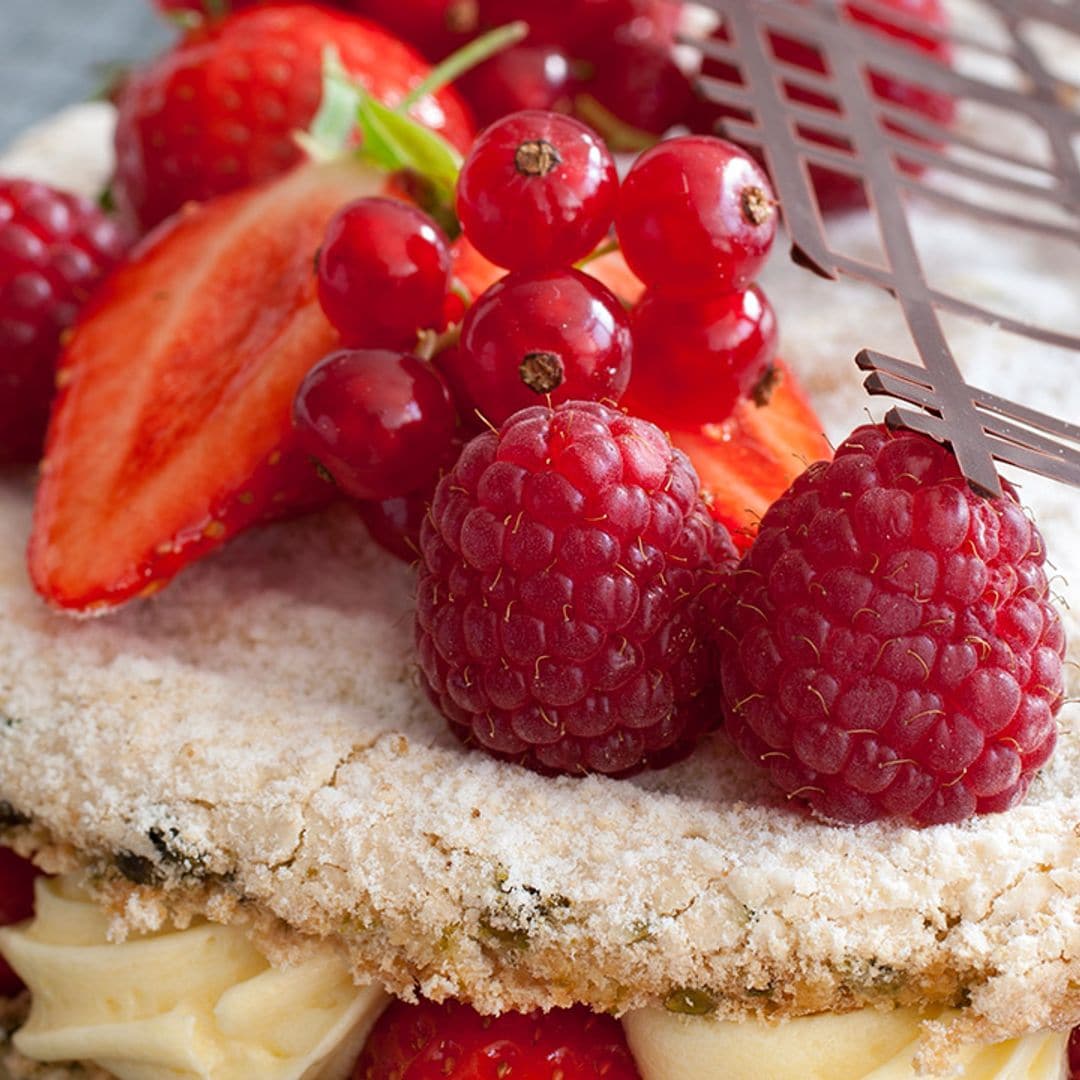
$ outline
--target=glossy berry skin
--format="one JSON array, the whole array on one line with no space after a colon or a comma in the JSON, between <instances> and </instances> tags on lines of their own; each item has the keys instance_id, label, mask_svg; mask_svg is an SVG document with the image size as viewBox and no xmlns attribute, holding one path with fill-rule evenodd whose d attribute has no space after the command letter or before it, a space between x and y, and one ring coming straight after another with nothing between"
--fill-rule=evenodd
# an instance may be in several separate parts
<instances>
[{"instance_id":1,"label":"glossy berry skin","mask_svg":"<svg viewBox=\"0 0 1080 1080\"><path fill-rule=\"evenodd\" d=\"M438 60L464 45L475 36L478 23L476 0L341 0L338 5L376 21L417 48L431 60Z\"/></svg>"},{"instance_id":2,"label":"glossy berry skin","mask_svg":"<svg viewBox=\"0 0 1080 1080\"><path fill-rule=\"evenodd\" d=\"M418 330L441 328L446 295L449 288L451 263L449 243L435 222L416 207L395 198L368 198L355 201L342 208L331 221L317 259L318 297L324 312L348 347L407 349L416 345Z\"/></svg>"},{"instance_id":3,"label":"glossy berry skin","mask_svg":"<svg viewBox=\"0 0 1080 1080\"><path fill-rule=\"evenodd\" d=\"M40 873L29 861L18 856L11 849L0 847L0 926L8 926L25 920L33 914L34 900L34 882ZM0 958L0 997L13 997L23 989L23 983L1 956Z\"/></svg>"},{"instance_id":4,"label":"glossy berry skin","mask_svg":"<svg viewBox=\"0 0 1080 1080\"><path fill-rule=\"evenodd\" d=\"M1002 499L986 499L971 491L950 451L923 435L869 426L858 429L838 448L833 462L813 464L769 510L735 577L724 636L722 674L727 732L750 760L759 763L789 798L804 801L825 817L851 823L891 817L921 825L956 822L977 814L1006 810L1022 800L1036 771L1053 752L1063 688L1064 631L1049 597L1043 540L1008 486Z\"/></svg>"},{"instance_id":5,"label":"glossy berry skin","mask_svg":"<svg viewBox=\"0 0 1080 1080\"><path fill-rule=\"evenodd\" d=\"M669 43L631 40L611 42L597 54L591 78L583 84L582 91L591 95L623 124L646 134L659 135L685 120L695 104L695 94L690 80L673 60Z\"/></svg>"},{"instance_id":6,"label":"glossy berry skin","mask_svg":"<svg viewBox=\"0 0 1080 1080\"><path fill-rule=\"evenodd\" d=\"M547 0L543 3L533 0L479 0L480 20L484 27L498 26L517 19L527 21L530 27L529 44L558 44L575 56L585 56L591 59L617 36L631 28L635 36L671 40L681 4L668 0Z\"/></svg>"},{"instance_id":7,"label":"glossy berry skin","mask_svg":"<svg viewBox=\"0 0 1080 1080\"><path fill-rule=\"evenodd\" d=\"M415 1006L395 1000L379 1018L352 1073L353 1080L498 1080L503 1077L519 1080L640 1080L620 1024L613 1017L595 1014L580 1006L543 1013L505 1013L497 1017L484 1017L466 1004L450 1001L439 1005L425 1000Z\"/></svg>"},{"instance_id":8,"label":"glossy berry skin","mask_svg":"<svg viewBox=\"0 0 1080 1080\"><path fill-rule=\"evenodd\" d=\"M654 291L647 292L631 315L634 351L633 395L636 401L649 402L649 416L661 423L668 420L683 421L700 414L702 398L708 398L712 422L724 421L738 401L760 388L776 355L778 336L777 320L771 305L758 285L739 292L683 299Z\"/></svg>"},{"instance_id":9,"label":"glossy berry skin","mask_svg":"<svg viewBox=\"0 0 1080 1080\"><path fill-rule=\"evenodd\" d=\"M522 44L499 53L463 76L458 85L480 124L488 125L510 113L526 110L570 112L575 84L571 74L570 60L565 52L556 45L531 46Z\"/></svg>"},{"instance_id":10,"label":"glossy berry skin","mask_svg":"<svg viewBox=\"0 0 1080 1080\"><path fill-rule=\"evenodd\" d=\"M33 461L40 453L50 405L53 396L55 366L62 333L72 325L81 307L122 253L124 245L119 228L89 201L32 181L0 178L0 461Z\"/></svg>"},{"instance_id":11,"label":"glossy berry skin","mask_svg":"<svg viewBox=\"0 0 1080 1080\"><path fill-rule=\"evenodd\" d=\"M579 121L558 113L529 110L510 115L487 128L477 139L462 168L457 187L457 211L463 227L472 244L489 260L508 269L548 270L568 266L587 255L607 233L613 218L618 182L614 160L599 135Z\"/></svg>"},{"instance_id":12,"label":"glossy berry skin","mask_svg":"<svg viewBox=\"0 0 1080 1080\"><path fill-rule=\"evenodd\" d=\"M1080 1076L1080 1028L1074 1028L1070 1035L1068 1046L1068 1063L1070 1080L1077 1080Z\"/></svg>"},{"instance_id":13,"label":"glossy berry skin","mask_svg":"<svg viewBox=\"0 0 1080 1080\"><path fill-rule=\"evenodd\" d=\"M326 357L304 378L294 402L293 417L300 448L322 465L346 494L355 499L381 501L414 492L430 485L451 454L457 418L446 385L433 367L412 356L385 350L343 350Z\"/></svg>"},{"instance_id":14,"label":"glossy berry skin","mask_svg":"<svg viewBox=\"0 0 1080 1080\"><path fill-rule=\"evenodd\" d=\"M429 693L455 733L470 746L548 772L622 774L665 762L688 751L717 720L707 639L715 607L735 558L730 538L700 500L697 477L685 456L653 425L597 403L576 402L526 409L468 443L455 467L439 482L431 512L422 529L416 632L421 667Z\"/></svg>"},{"instance_id":15,"label":"glossy berry skin","mask_svg":"<svg viewBox=\"0 0 1080 1080\"><path fill-rule=\"evenodd\" d=\"M419 542L420 532L433 492L421 493L417 492L377 502L360 502L356 504L357 511L365 525L372 540L385 550L403 562L410 564L416 561L420 552Z\"/></svg>"},{"instance_id":16,"label":"glossy berry skin","mask_svg":"<svg viewBox=\"0 0 1080 1080\"><path fill-rule=\"evenodd\" d=\"M202 201L285 173L303 157L293 134L308 127L321 101L323 50L333 44L351 77L382 102L394 106L430 71L428 65L415 50L372 21L309 3L276 3L258 6L209 21L186 35L177 46L134 71L124 84L118 98L116 198L122 211L142 229L149 229L190 201ZM420 100L409 114L465 151L471 141L471 125L464 103L451 87Z\"/></svg>"},{"instance_id":17,"label":"glossy berry skin","mask_svg":"<svg viewBox=\"0 0 1080 1080\"><path fill-rule=\"evenodd\" d=\"M643 154L636 162L621 187L616 215L616 228L624 256L633 271L650 286L665 291L732 291L747 287L764 264L775 236L778 214L772 189L762 170L743 150L728 142L708 136L688 136L664 141Z\"/></svg>"},{"instance_id":18,"label":"glossy berry skin","mask_svg":"<svg viewBox=\"0 0 1080 1080\"><path fill-rule=\"evenodd\" d=\"M629 320L619 301L603 284L576 270L566 270L540 274L520 273L507 275L484 292L468 311L461 327L460 360L452 380L461 396L490 423L498 425L518 410L548 400L554 404L573 399L618 401L625 390L631 373L632 343Z\"/></svg>"}]
</instances>

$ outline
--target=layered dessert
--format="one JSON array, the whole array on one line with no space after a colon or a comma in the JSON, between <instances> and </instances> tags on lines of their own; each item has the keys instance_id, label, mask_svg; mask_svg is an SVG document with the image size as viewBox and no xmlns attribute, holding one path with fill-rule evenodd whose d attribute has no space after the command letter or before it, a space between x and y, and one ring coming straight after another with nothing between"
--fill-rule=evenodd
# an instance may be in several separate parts
<instances>
[{"instance_id":1,"label":"layered dessert","mask_svg":"<svg viewBox=\"0 0 1080 1080\"><path fill-rule=\"evenodd\" d=\"M52 562L40 555L47 514L29 470L5 467L0 486L0 824L5 842L41 867L33 919L0 932L0 950L31 990L7 1006L13 1039L0 1066L9 1076L226 1077L382 1076L414 1002L458 1002L489 1018L588 1009L612 1026L553 1036L578 1049L548 1063L548 1076L745 1077L1065 1077L1067 1032L1080 1020L1080 796L1075 708L1050 685L1055 670L1074 693L1077 498L1071 489L1030 475L1012 477L1037 528L1014 560L1035 604L1059 594L1058 617L1040 606L1022 698L1053 709L1053 730L991 722L997 694L972 719L999 760L1013 739L1016 772L994 786L980 751L944 775L932 804L816 780L786 786L738 687L766 646L720 660L727 701L694 690L677 734L596 749L605 733L569 721L576 759L539 725L477 726L438 631L440 552L451 497L469 489L468 460L490 469L520 414L461 432L473 453L451 462L420 544L420 572L372 541L368 524L346 503L247 531L178 572L180 543L142 566L140 580L86 581L155 523L123 516L144 497L138 481L100 517L99 545ZM887 470L880 426L863 427L869 402L850 357L867 344L903 357L912 349L893 299L873 289L816 279L775 252L758 279L780 322L781 387L762 405L742 386L735 409L706 424L720 380L703 383L701 412L679 390L667 425L731 525L735 543L700 539L702 574L742 559L723 593L735 604L761 606L737 577L767 572L727 503L755 495L753 463L820 450L800 381L833 447L892 491L967 490L943 457L913 454L925 472L910 485ZM911 211L921 256L940 289L1064 332L1077 330L1067 242L985 228L926 203ZM1070 416L1078 403L1067 352L958 319L949 339L971 382L1051 414ZM111 106L72 109L21 140L0 159L0 171L95 196L113 173ZM157 253L213 220L213 198L140 248L77 328L66 355L79 373L117 345L117 304L133 302L122 287L167 261ZM651 446L652 435L600 400L625 394L628 411L650 420L680 353L678 333L650 386L639 321L630 387L604 384L585 408L595 449L580 468L594 478L605 432ZM64 457L81 393L76 386L54 415L45 492L83 466ZM338 203L384 193L387 181L371 164L340 166L330 187ZM870 257L879 243L872 218L857 211L829 223L837 246ZM129 326L125 347L152 360L178 306L166 295L160 323ZM667 620L714 619L750 640L757 626L712 604L704 577L700 612L676 605ZM658 470L679 492L687 461L660 443L619 482ZM908 629L878 634L876 663L898 639L929 682L943 669ZM946 537L955 510L919 527L909 550L968 553ZM641 282L606 255L590 265L621 299L637 303ZM329 189L298 172L281 181L292 204L309 206ZM450 1005L427 1021L482 1043L465 1013ZM957 123L971 139L1001 139L994 119L962 111ZM850 738L880 729L869 693L844 730ZM258 194L230 214L275 218L282 198ZM710 440L749 447L738 468L699 449ZM977 673L999 643L953 640ZM206 232L172 259L198 263L197 243L239 243L231 234ZM210 316L172 341L174 352L218 331ZM457 361L442 368L457 394L481 393ZM1005 540L1026 529L1009 510L985 528ZM810 653L841 647L830 635L799 624ZM329 322L302 329L327 353L339 344ZM557 425L569 407L553 387L539 398ZM761 535L794 536L799 529L769 511ZM915 742L882 771L915 767L926 746ZM447 1055L404 1074L457 1075ZM588 547L575 565L540 564L548 576L584 574ZM829 690L808 680L792 720ZM511 267L528 233L512 229L501 266ZM791 461L762 513L809 462ZM684 526L712 536L689 494ZM762 451L746 432L795 432ZM1008 585L999 550L975 553ZM933 595L963 617L962 588ZM675 543L663 552L671 574L689 549ZM220 547L217 529L204 530L193 551ZM712 476L733 475L743 488L725 494ZM984 581L965 605L974 610L996 583ZM543 1044L542 1026L506 1037ZM546 367L532 365L521 380L544 380ZM224 437L217 471L233 469ZM484 235L465 207L466 236ZM750 293L748 279L715 290ZM1006 132L1018 156L1026 133ZM150 473L149 449L132 474Z\"/></svg>"}]
</instances>

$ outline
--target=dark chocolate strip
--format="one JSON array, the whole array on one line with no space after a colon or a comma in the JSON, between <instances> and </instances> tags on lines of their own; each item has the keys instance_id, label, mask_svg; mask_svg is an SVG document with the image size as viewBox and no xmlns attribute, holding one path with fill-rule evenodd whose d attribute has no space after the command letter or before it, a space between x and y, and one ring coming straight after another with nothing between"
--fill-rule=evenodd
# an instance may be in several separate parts
<instances>
[{"instance_id":1,"label":"dark chocolate strip","mask_svg":"<svg viewBox=\"0 0 1080 1080\"><path fill-rule=\"evenodd\" d=\"M966 384L940 318L946 312L989 323L1039 342L1080 352L1080 336L1026 323L932 288L921 265L905 196L912 191L953 213L1080 244L1080 163L1073 143L1080 140L1080 85L1047 71L1028 35L1035 20L1080 37L1080 5L1073 0L980 0L990 23L1001 26L1011 39L1005 48L924 25L875 0L858 0L859 7L931 40L946 41L1011 62L1025 87L1020 90L975 78L844 16L837 0L701 0L720 14L726 38L700 43L707 55L739 70L736 82L709 74L698 82L701 95L746 117L723 120L723 130L737 141L761 149L783 206L795 261L829 279L844 275L876 285L894 295L904 314L921 364L893 358L867 347L857 356L869 393L889 395L915 408L893 407L885 418L891 425L925 432L951 445L967 480L987 494L1001 494L995 460L1080 487L1080 427ZM1051 161L1044 163L991 147L920 114L874 98L867 89L871 70L962 100L974 101L1022 116L1044 133ZM887 265L869 264L831 249L810 176L812 164L860 179L878 223ZM1061 223L978 203L938 185L951 175L1026 197L1034 211L1050 208L1065 214ZM770 34L796 39L816 49L825 62L826 74L776 62L768 45ZM837 102L837 113L789 100L785 86L807 91ZM938 177L914 176L900 170L901 161L935 168ZM983 164L947 156L950 145L981 156ZM815 134L841 141L841 146L819 145ZM904 130L886 130L886 119Z\"/></svg>"}]
</instances>

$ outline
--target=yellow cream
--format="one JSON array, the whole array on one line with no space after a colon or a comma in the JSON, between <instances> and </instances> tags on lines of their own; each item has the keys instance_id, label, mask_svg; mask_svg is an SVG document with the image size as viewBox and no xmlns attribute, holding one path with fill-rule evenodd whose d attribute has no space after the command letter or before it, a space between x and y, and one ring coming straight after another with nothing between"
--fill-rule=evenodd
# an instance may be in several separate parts
<instances>
[{"instance_id":1,"label":"yellow cream","mask_svg":"<svg viewBox=\"0 0 1080 1080\"><path fill-rule=\"evenodd\" d=\"M919 1014L914 1010L900 1009L889 1012L867 1009L847 1014L823 1014L772 1025L757 1021L730 1022L678 1015L662 1009L642 1009L623 1018L629 1042L643 1080L917 1080L913 1060L919 1046ZM1008 1042L968 1046L957 1051L951 1075L970 1080L1063 1080L1067 1076L1066 1057L1067 1034L1041 1033Z\"/></svg>"},{"instance_id":2,"label":"yellow cream","mask_svg":"<svg viewBox=\"0 0 1080 1080\"><path fill-rule=\"evenodd\" d=\"M388 999L381 989L357 989L344 962L327 948L291 968L276 971L239 929L204 923L110 944L105 916L68 879L39 880L34 920L0 932L0 950L32 990L32 1010L27 1024L14 1036L17 1050L37 1061L92 1061L124 1080L338 1080L347 1077L369 1031Z\"/></svg>"}]
</instances>

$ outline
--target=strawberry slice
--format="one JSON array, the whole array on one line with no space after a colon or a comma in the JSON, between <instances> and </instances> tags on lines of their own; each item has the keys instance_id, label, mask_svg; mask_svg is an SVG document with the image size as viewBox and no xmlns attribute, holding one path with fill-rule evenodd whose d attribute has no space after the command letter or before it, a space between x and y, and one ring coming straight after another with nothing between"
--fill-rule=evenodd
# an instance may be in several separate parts
<instances>
[{"instance_id":1,"label":"strawberry slice","mask_svg":"<svg viewBox=\"0 0 1080 1080\"><path fill-rule=\"evenodd\" d=\"M777 360L768 403L760 405L744 397L724 421L672 427L667 417L660 422L668 431L673 442L691 458L701 480L703 492L714 516L726 525L737 547L744 551L751 544L758 522L768 508L812 461L831 459L832 451L824 435L821 424L796 378L785 363Z\"/></svg>"},{"instance_id":2,"label":"strawberry slice","mask_svg":"<svg viewBox=\"0 0 1080 1080\"><path fill-rule=\"evenodd\" d=\"M329 218L345 201L383 192L386 178L354 162L302 166L283 178L188 209L146 241L104 287L81 320L60 362L60 391L50 427L29 552L30 573L37 590L56 607L90 613L157 590L182 568L250 525L326 502L333 494L293 446L289 407L304 373L336 345L336 336L317 303L313 261Z\"/></svg>"}]
</instances>

